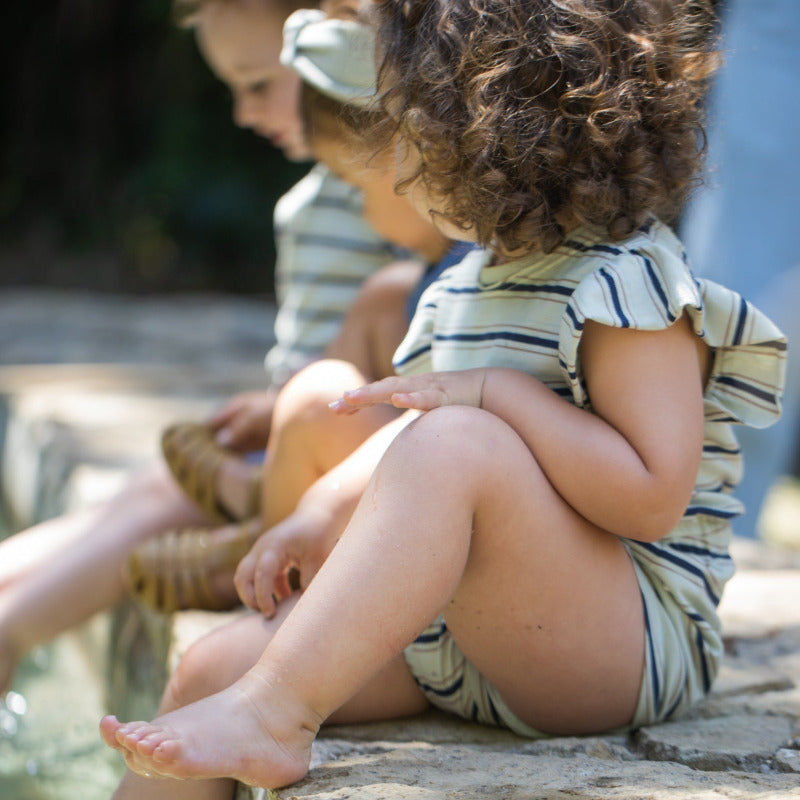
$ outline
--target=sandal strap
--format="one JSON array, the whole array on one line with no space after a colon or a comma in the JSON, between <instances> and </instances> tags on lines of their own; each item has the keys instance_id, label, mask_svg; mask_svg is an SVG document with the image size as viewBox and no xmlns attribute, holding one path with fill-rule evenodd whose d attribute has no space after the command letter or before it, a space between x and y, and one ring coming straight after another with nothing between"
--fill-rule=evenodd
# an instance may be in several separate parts
<instances>
[{"instance_id":1,"label":"sandal strap","mask_svg":"<svg viewBox=\"0 0 800 800\"><path fill-rule=\"evenodd\" d=\"M190 608L209 610L228 610L238 603L219 596L213 587L213 578L218 570L234 568L250 549L263 530L258 517L238 524L233 537L216 536L212 530L203 528L188 528L168 531L136 548L126 563L126 582L133 597L151 608L164 613Z\"/></svg>"},{"instance_id":2,"label":"sandal strap","mask_svg":"<svg viewBox=\"0 0 800 800\"><path fill-rule=\"evenodd\" d=\"M237 521L220 503L216 491L217 476L225 459L232 456L216 442L212 433L206 426L195 423L181 423L166 429L162 434L161 447L166 462L175 479L189 498L195 502L214 522L223 523Z\"/></svg>"}]
</instances>

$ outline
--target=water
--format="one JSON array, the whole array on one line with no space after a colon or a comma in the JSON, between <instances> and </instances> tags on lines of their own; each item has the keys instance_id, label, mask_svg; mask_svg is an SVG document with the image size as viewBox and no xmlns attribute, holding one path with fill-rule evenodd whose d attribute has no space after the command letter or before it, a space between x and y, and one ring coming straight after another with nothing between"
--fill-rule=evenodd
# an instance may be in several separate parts
<instances>
[{"instance_id":1,"label":"water","mask_svg":"<svg viewBox=\"0 0 800 800\"><path fill-rule=\"evenodd\" d=\"M98 732L98 723L105 711L103 695L104 644L108 620L101 615L76 631L63 635L46 646L38 648L20 664L11 692L0 706L0 800L108 800L123 771L122 762L116 754L103 745Z\"/></svg>"}]
</instances>

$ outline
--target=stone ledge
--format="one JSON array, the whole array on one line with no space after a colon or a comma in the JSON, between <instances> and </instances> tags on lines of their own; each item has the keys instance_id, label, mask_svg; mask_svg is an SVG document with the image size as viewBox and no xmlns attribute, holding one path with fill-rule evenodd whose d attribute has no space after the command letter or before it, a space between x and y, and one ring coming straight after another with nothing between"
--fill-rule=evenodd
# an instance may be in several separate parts
<instances>
[{"instance_id":1,"label":"stone ledge","mask_svg":"<svg viewBox=\"0 0 800 800\"><path fill-rule=\"evenodd\" d=\"M645 729L634 736L565 737L533 742L433 713L412 720L325 729L315 746L312 772L301 783L274 793L240 786L238 800L272 797L281 800L332 800L338 798L405 800L451 800L560 798L686 800L785 798L799 796L796 767L800 746L800 580L795 556L747 544L746 567L732 579L721 606L727 650L715 692L686 719ZM14 444L15 469L19 472L23 451L36 470L29 473L41 488L44 474L51 475L47 489L36 490L37 511L50 495L52 507L96 499L135 464L152 454L159 425L179 416L186 416L232 390L218 373L206 383L203 368L136 368L10 368L0 371L0 391L8 398L5 417L29 432ZM115 709L145 709L144 714L120 712L137 718L150 713L167 673L167 646L180 649L207 629L230 618L225 615L180 614L170 621L128 605L115 619L112 693ZM257 383L264 379L255 368L249 373Z\"/></svg>"}]
</instances>

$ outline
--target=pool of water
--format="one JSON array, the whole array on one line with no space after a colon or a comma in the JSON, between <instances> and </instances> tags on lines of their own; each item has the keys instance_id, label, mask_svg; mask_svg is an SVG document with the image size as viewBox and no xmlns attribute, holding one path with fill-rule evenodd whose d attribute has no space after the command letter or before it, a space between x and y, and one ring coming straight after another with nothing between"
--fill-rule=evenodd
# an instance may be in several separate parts
<instances>
[{"instance_id":1,"label":"pool of water","mask_svg":"<svg viewBox=\"0 0 800 800\"><path fill-rule=\"evenodd\" d=\"M0 800L108 800L123 771L122 763L118 756L103 745L98 732L98 723L105 711L103 694L104 644L108 621L102 614L74 632L63 635L46 646L38 648L20 664L11 692L0 706Z\"/></svg>"}]
</instances>

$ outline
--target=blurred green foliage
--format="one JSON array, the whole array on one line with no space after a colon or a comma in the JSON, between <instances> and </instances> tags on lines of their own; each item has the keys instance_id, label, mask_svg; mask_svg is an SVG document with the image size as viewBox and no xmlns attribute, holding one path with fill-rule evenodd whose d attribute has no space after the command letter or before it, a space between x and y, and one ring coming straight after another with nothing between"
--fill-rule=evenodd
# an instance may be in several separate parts
<instances>
[{"instance_id":1,"label":"blurred green foliage","mask_svg":"<svg viewBox=\"0 0 800 800\"><path fill-rule=\"evenodd\" d=\"M4 62L0 136L0 285L41 285L139 292L202 290L265 294L271 291L274 258L272 212L276 199L307 170L307 166L288 164L270 144L232 125L228 90L213 77L198 54L191 33L173 26L169 0L140 0L130 3L101 0L46 1L38 3L6 3L0 33Z\"/></svg>"}]
</instances>

